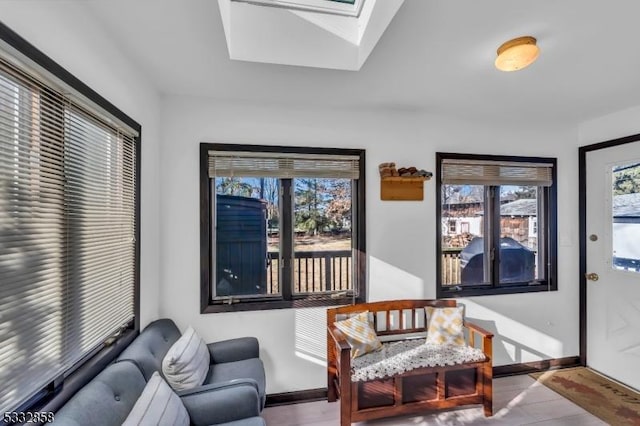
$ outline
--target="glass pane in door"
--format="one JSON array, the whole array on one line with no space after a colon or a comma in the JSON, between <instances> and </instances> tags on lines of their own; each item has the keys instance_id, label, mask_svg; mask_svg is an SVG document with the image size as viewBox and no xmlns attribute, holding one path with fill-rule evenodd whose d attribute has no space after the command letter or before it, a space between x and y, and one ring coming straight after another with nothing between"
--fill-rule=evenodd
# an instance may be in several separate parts
<instances>
[{"instance_id":1,"label":"glass pane in door","mask_svg":"<svg viewBox=\"0 0 640 426\"><path fill-rule=\"evenodd\" d=\"M640 162L636 161L622 165L617 165L612 167L612 265L613 269L640 272L640 233Z\"/></svg>"}]
</instances>

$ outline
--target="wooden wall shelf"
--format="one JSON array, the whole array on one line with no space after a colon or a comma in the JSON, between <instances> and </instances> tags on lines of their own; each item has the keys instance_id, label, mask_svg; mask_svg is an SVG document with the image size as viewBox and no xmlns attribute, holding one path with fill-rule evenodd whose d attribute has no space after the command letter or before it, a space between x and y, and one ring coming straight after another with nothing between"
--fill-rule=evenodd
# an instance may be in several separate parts
<instances>
[{"instance_id":1,"label":"wooden wall shelf","mask_svg":"<svg viewBox=\"0 0 640 426\"><path fill-rule=\"evenodd\" d=\"M415 201L422 201L424 198L424 181L431 179L427 177L385 177L381 179L381 200Z\"/></svg>"}]
</instances>

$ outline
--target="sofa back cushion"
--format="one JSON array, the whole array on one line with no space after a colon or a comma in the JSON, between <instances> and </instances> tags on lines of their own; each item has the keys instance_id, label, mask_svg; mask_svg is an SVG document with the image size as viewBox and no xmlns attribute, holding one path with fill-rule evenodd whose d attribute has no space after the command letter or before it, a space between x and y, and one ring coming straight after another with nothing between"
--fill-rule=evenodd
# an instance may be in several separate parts
<instances>
[{"instance_id":1,"label":"sofa back cushion","mask_svg":"<svg viewBox=\"0 0 640 426\"><path fill-rule=\"evenodd\" d=\"M108 366L92 380L75 394L55 415L55 426L110 426L121 425L127 417L146 385L146 381L139 369L132 362L117 362Z\"/></svg>"},{"instance_id":2,"label":"sofa back cushion","mask_svg":"<svg viewBox=\"0 0 640 426\"><path fill-rule=\"evenodd\" d=\"M162 362L166 354L174 343L181 337L181 333L173 321L169 319L159 319L149 324L140 334L119 356L117 360L129 360L135 363L142 372L146 380L149 381L153 373L157 371L162 375Z\"/></svg>"}]
</instances>

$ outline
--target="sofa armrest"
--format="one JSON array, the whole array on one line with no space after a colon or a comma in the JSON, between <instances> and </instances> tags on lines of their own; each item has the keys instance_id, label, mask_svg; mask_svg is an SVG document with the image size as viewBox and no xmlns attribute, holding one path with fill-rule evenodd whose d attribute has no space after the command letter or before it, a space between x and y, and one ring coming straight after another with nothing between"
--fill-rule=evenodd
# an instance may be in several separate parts
<instances>
[{"instance_id":1,"label":"sofa armrest","mask_svg":"<svg viewBox=\"0 0 640 426\"><path fill-rule=\"evenodd\" d=\"M255 381L241 379L219 384L208 385L189 390L178 392L190 416L191 424L195 426L216 424L230 422L260 415L261 402Z\"/></svg>"},{"instance_id":2,"label":"sofa armrest","mask_svg":"<svg viewBox=\"0 0 640 426\"><path fill-rule=\"evenodd\" d=\"M253 337L242 337L244 338L239 338L221 341L207 344L211 357L212 363L221 363L230 362L259 357L259 344L257 339Z\"/></svg>"}]
</instances>

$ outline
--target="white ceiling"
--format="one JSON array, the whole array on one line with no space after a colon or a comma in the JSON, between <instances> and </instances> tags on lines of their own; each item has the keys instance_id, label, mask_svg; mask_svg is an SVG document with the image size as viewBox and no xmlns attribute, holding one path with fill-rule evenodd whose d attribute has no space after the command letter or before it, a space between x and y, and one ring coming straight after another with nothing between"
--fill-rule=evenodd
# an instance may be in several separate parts
<instances>
[{"instance_id":1,"label":"white ceiling","mask_svg":"<svg viewBox=\"0 0 640 426\"><path fill-rule=\"evenodd\" d=\"M577 122L640 104L640 0L406 0L360 71L354 72L235 61L229 59L217 0L89 0L91 9L115 40L163 94L195 95L235 101L335 108L390 108L482 119ZM542 52L537 62L520 72L502 73L494 68L495 51L502 42L520 35L531 35L537 38Z\"/></svg>"}]
</instances>

